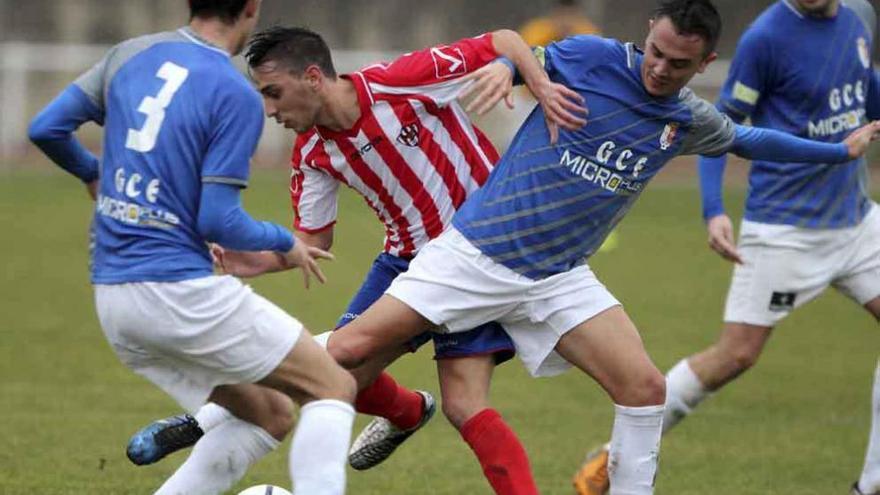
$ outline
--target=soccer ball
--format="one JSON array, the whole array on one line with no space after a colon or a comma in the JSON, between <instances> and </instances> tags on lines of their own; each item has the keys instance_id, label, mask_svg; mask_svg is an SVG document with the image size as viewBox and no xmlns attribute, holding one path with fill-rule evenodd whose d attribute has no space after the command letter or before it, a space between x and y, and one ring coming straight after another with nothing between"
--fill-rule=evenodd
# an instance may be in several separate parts
<instances>
[{"instance_id":1,"label":"soccer ball","mask_svg":"<svg viewBox=\"0 0 880 495\"><path fill-rule=\"evenodd\" d=\"M289 491L283 488L277 486L269 485L258 485L256 486L250 487L240 492L238 495L293 495Z\"/></svg>"}]
</instances>

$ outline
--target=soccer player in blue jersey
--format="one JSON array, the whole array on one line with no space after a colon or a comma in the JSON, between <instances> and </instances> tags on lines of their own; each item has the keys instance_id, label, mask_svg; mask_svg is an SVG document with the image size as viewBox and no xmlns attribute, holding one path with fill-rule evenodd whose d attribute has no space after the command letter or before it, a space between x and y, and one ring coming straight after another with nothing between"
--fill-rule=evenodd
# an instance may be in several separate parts
<instances>
[{"instance_id":1,"label":"soccer player in blue jersey","mask_svg":"<svg viewBox=\"0 0 880 495\"><path fill-rule=\"evenodd\" d=\"M633 45L591 36L572 37L538 52L551 79L581 93L590 108L589 122L577 131L561 130L554 144L540 108L533 110L485 185L461 206L450 229L424 247L406 272L395 280L385 295L356 320L332 334L327 348L342 365L352 368L388 345L395 345L428 328L454 333L491 320L501 323L514 342L519 355L533 376L554 375L574 365L601 383L616 405L610 452L611 494L653 494L665 398L665 379L648 357L635 327L617 301L589 269L586 260L631 207L649 181L672 157L683 154L720 154L730 151L749 158L805 162L843 163L862 155L880 127L876 122L856 130L841 144L813 142L776 131L739 126L684 87L688 81L715 59L714 48L722 25L718 13L708 0L664 0L656 10L643 53Z\"/></svg>"},{"instance_id":2,"label":"soccer player in blue jersey","mask_svg":"<svg viewBox=\"0 0 880 495\"><path fill-rule=\"evenodd\" d=\"M868 195L866 162L862 157L843 164L805 163L800 160L754 160L750 172L748 193L738 246L734 244L732 222L722 206L721 184L726 159L723 155L700 158L701 189L710 247L726 259L737 263L727 298L723 329L716 344L677 363L667 374L667 399L663 427L666 432L690 413L701 401L754 365L776 325L795 308L812 300L831 285L880 319L880 210ZM838 143L867 120L880 118L880 79L871 64L872 43L875 38L876 14L866 0L781 0L770 7L743 33L717 107L737 123L750 118L753 125L781 130L804 138L831 143ZM880 493L880 367L873 389L873 424L862 475L852 487L853 495ZM607 457L601 452L576 475L576 484L601 486ZM582 490L583 495L603 493L599 490Z\"/></svg>"},{"instance_id":3,"label":"soccer player in blue jersey","mask_svg":"<svg viewBox=\"0 0 880 495\"><path fill-rule=\"evenodd\" d=\"M275 224L255 221L241 207L240 190L247 185L250 159L261 133L263 121L261 98L232 64L229 57L241 51L258 18L261 0L190 0L192 22L179 30L136 38L119 44L45 108L31 123L30 138L56 163L86 183L96 199L92 277L98 316L107 339L122 362L193 411L210 399L236 415L202 436L184 464L158 489L157 494L219 494L229 489L254 461L276 448L290 427L291 417L275 414L278 408L289 411L293 401L303 405L291 450L291 474L296 494L343 494L345 483L345 465L353 418L354 379L317 344L299 322L231 276L214 276L207 241L237 250L272 251L286 264L302 267L307 284L310 276L324 279L315 260L329 254L296 241L290 232ZM102 159L97 158L80 145L72 133L87 120L105 125ZM166 442L188 441L190 417L164 432Z\"/></svg>"}]
</instances>

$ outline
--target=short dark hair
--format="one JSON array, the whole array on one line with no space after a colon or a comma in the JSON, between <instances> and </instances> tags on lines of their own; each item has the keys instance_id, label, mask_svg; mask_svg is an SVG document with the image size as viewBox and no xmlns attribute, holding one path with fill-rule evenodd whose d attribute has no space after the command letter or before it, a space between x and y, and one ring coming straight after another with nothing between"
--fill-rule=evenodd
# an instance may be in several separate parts
<instances>
[{"instance_id":1,"label":"short dark hair","mask_svg":"<svg viewBox=\"0 0 880 495\"><path fill-rule=\"evenodd\" d=\"M679 34L696 35L704 39L706 43L706 51L707 55L715 50L721 34L722 24L720 16L714 5L708 0L661 0L654 14L654 19L669 18Z\"/></svg>"},{"instance_id":2,"label":"short dark hair","mask_svg":"<svg viewBox=\"0 0 880 495\"><path fill-rule=\"evenodd\" d=\"M333 63L329 47L319 34L308 29L300 27L272 27L255 33L249 43L245 57L250 68L254 69L267 62L275 62L298 74L304 72L306 68L312 65L319 67L325 76L335 79L337 75Z\"/></svg>"},{"instance_id":3,"label":"short dark hair","mask_svg":"<svg viewBox=\"0 0 880 495\"><path fill-rule=\"evenodd\" d=\"M191 18L218 18L225 23L230 24L234 23L243 11L246 5L248 0L189 0Z\"/></svg>"}]
</instances>

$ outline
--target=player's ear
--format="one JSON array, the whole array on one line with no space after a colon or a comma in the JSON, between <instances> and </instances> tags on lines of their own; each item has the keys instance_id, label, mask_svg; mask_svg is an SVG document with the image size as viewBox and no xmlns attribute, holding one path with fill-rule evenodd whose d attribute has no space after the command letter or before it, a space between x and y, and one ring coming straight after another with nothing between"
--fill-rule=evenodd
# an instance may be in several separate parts
<instances>
[{"instance_id":1,"label":"player's ear","mask_svg":"<svg viewBox=\"0 0 880 495\"><path fill-rule=\"evenodd\" d=\"M717 52L713 51L706 56L700 63L698 69L698 73L702 73L705 71L709 64L716 60L718 56Z\"/></svg>"},{"instance_id":2,"label":"player's ear","mask_svg":"<svg viewBox=\"0 0 880 495\"><path fill-rule=\"evenodd\" d=\"M318 90L323 83L324 78L323 73L319 67L315 65L310 65L305 69L304 74L306 80L309 84L314 90Z\"/></svg>"},{"instance_id":3,"label":"player's ear","mask_svg":"<svg viewBox=\"0 0 880 495\"><path fill-rule=\"evenodd\" d=\"M263 0L248 0L244 10L246 17L251 18L256 16L259 12L260 7Z\"/></svg>"}]
</instances>

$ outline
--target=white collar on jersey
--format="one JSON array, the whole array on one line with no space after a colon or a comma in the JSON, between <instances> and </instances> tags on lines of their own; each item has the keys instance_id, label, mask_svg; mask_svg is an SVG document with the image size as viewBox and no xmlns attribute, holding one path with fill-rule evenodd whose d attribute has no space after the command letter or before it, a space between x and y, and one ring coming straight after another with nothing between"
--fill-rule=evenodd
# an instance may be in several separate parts
<instances>
[{"instance_id":1,"label":"white collar on jersey","mask_svg":"<svg viewBox=\"0 0 880 495\"><path fill-rule=\"evenodd\" d=\"M178 29L179 33L194 43L223 54L228 57L232 56L225 50L199 36L190 26L185 26Z\"/></svg>"}]
</instances>

